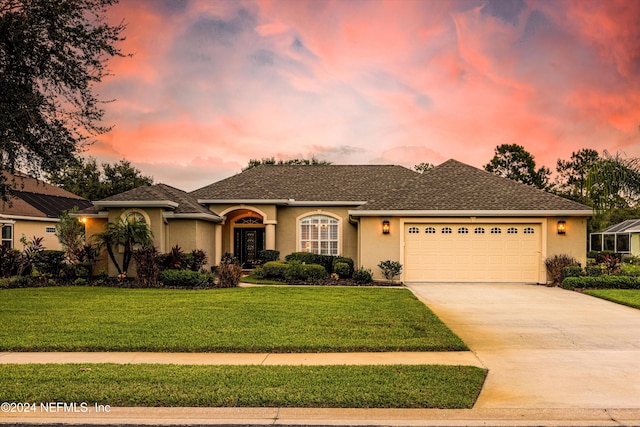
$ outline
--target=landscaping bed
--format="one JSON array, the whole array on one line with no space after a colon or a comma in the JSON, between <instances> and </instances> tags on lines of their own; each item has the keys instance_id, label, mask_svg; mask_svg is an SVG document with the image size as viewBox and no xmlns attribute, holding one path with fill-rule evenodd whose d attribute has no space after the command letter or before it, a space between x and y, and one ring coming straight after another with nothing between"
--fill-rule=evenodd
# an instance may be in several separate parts
<instances>
[{"instance_id":1,"label":"landscaping bed","mask_svg":"<svg viewBox=\"0 0 640 427\"><path fill-rule=\"evenodd\" d=\"M157 407L308 407L333 408L434 408L457 409L472 408L483 386L486 371L480 368L464 366L399 365L315 366L212 366L192 365L39 364L35 365L0 365L0 382L3 386L2 397L5 401L24 402L88 402L92 410L94 404L124 407L140 406Z\"/></svg>"},{"instance_id":2,"label":"landscaping bed","mask_svg":"<svg viewBox=\"0 0 640 427\"><path fill-rule=\"evenodd\" d=\"M184 292L179 290L155 289L126 289L99 287L49 287L3 290L0 302L0 322L8 327L0 329L0 351L146 351L179 352L335 352L370 351L449 351L468 350L463 342L407 289L329 287L256 287Z\"/></svg>"}]
</instances>

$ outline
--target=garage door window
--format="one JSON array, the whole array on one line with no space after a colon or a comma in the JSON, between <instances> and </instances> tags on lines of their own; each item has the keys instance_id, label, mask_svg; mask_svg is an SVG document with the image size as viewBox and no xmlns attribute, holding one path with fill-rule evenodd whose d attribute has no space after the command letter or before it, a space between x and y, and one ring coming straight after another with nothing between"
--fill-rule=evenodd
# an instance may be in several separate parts
<instances>
[{"instance_id":1,"label":"garage door window","mask_svg":"<svg viewBox=\"0 0 640 427\"><path fill-rule=\"evenodd\" d=\"M425 228L425 233L428 234L434 234L436 233L436 229L433 227L429 227Z\"/></svg>"},{"instance_id":2,"label":"garage door window","mask_svg":"<svg viewBox=\"0 0 640 427\"><path fill-rule=\"evenodd\" d=\"M535 231L534 228L530 227L526 227L523 232L525 234L534 234Z\"/></svg>"},{"instance_id":3,"label":"garage door window","mask_svg":"<svg viewBox=\"0 0 640 427\"><path fill-rule=\"evenodd\" d=\"M509 227L507 230L507 234L516 234L518 233L518 229L515 227Z\"/></svg>"},{"instance_id":4,"label":"garage door window","mask_svg":"<svg viewBox=\"0 0 640 427\"><path fill-rule=\"evenodd\" d=\"M452 228L448 227L443 227L441 231L444 234L452 234Z\"/></svg>"},{"instance_id":5,"label":"garage door window","mask_svg":"<svg viewBox=\"0 0 640 427\"><path fill-rule=\"evenodd\" d=\"M300 220L300 243L302 251L328 255L338 255L338 232L339 220L326 215L311 215Z\"/></svg>"},{"instance_id":6,"label":"garage door window","mask_svg":"<svg viewBox=\"0 0 640 427\"><path fill-rule=\"evenodd\" d=\"M408 231L410 235L411 234L419 234L419 228L417 227L410 227Z\"/></svg>"},{"instance_id":7,"label":"garage door window","mask_svg":"<svg viewBox=\"0 0 640 427\"><path fill-rule=\"evenodd\" d=\"M461 227L459 228L458 229L458 234L467 234L469 233L469 229L466 227Z\"/></svg>"},{"instance_id":8,"label":"garage door window","mask_svg":"<svg viewBox=\"0 0 640 427\"><path fill-rule=\"evenodd\" d=\"M476 227L474 230L474 234L483 234L485 233L485 229L482 227Z\"/></svg>"},{"instance_id":9,"label":"garage door window","mask_svg":"<svg viewBox=\"0 0 640 427\"><path fill-rule=\"evenodd\" d=\"M502 233L501 228L497 227L492 227L490 233L493 234L500 234Z\"/></svg>"}]
</instances>

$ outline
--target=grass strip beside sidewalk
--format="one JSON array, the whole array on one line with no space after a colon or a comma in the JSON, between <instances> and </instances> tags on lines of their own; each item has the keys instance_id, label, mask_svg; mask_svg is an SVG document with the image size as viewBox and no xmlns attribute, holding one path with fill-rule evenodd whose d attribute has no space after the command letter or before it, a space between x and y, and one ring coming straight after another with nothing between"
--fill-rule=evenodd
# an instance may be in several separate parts
<instances>
[{"instance_id":1,"label":"grass strip beside sidewalk","mask_svg":"<svg viewBox=\"0 0 640 427\"><path fill-rule=\"evenodd\" d=\"M472 408L482 388L486 374L484 369L466 366L414 365L258 366L151 365L81 364L12 364L0 366L1 401L10 402L70 402L107 405L114 407L144 406L153 407L306 407L329 408L436 408L451 409Z\"/></svg>"},{"instance_id":2,"label":"grass strip beside sidewalk","mask_svg":"<svg viewBox=\"0 0 640 427\"><path fill-rule=\"evenodd\" d=\"M640 309L640 290L608 289L602 290L585 290L584 293L593 296L604 299L609 301L628 306L633 308Z\"/></svg>"}]
</instances>

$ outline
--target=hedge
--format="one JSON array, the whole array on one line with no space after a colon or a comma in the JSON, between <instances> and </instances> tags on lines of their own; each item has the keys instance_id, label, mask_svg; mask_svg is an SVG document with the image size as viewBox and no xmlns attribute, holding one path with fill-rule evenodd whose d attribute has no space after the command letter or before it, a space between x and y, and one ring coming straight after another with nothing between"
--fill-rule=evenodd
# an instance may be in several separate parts
<instances>
[{"instance_id":1,"label":"hedge","mask_svg":"<svg viewBox=\"0 0 640 427\"><path fill-rule=\"evenodd\" d=\"M166 287L186 287L190 288L203 287L209 287L214 285L213 275L202 273L184 269L182 270L165 270L159 273L159 281Z\"/></svg>"},{"instance_id":2,"label":"hedge","mask_svg":"<svg viewBox=\"0 0 640 427\"><path fill-rule=\"evenodd\" d=\"M565 278L562 283L562 287L569 290L578 289L640 289L640 278L627 276L605 275L600 276L592 276L570 277Z\"/></svg>"}]
</instances>

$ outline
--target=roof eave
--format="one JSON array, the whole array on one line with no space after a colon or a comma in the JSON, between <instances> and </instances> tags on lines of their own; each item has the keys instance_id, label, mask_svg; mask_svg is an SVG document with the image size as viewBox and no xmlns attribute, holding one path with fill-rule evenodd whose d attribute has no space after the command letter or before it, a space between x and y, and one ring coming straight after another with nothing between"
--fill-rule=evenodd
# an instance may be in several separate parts
<instances>
[{"instance_id":1,"label":"roof eave","mask_svg":"<svg viewBox=\"0 0 640 427\"><path fill-rule=\"evenodd\" d=\"M297 206L360 206L367 202L365 201L314 201L306 200L284 199L197 199L198 203L203 204L229 204L258 205L264 205Z\"/></svg>"},{"instance_id":2,"label":"roof eave","mask_svg":"<svg viewBox=\"0 0 640 427\"><path fill-rule=\"evenodd\" d=\"M593 210L368 210L361 209L357 210L350 210L349 214L356 217L373 216L395 216L418 217L466 217L470 216L489 217L512 217L516 216L523 217L560 216L588 217L593 215Z\"/></svg>"},{"instance_id":3,"label":"roof eave","mask_svg":"<svg viewBox=\"0 0 640 427\"><path fill-rule=\"evenodd\" d=\"M166 212L162 214L164 219L185 219L202 220L211 222L220 223L224 220L222 217L215 215L210 215L203 213L180 213Z\"/></svg>"},{"instance_id":4,"label":"roof eave","mask_svg":"<svg viewBox=\"0 0 640 427\"><path fill-rule=\"evenodd\" d=\"M111 207L130 207L132 208L137 207L141 208L144 207L148 207L167 208L174 209L178 207L179 203L168 200L157 200L153 201L97 201L92 203L96 206L108 208Z\"/></svg>"}]
</instances>

